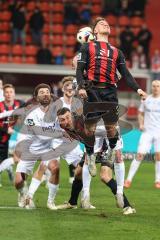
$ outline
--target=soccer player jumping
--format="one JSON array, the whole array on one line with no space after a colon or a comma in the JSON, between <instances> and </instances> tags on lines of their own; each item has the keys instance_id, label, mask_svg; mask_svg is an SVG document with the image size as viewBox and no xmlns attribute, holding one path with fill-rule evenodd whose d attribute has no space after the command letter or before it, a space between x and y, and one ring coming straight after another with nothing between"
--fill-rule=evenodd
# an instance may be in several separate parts
<instances>
[{"instance_id":1,"label":"soccer player jumping","mask_svg":"<svg viewBox=\"0 0 160 240\"><path fill-rule=\"evenodd\" d=\"M126 67L125 58L122 51L113 46L109 43L108 39L110 32L110 27L106 20L100 17L101 18L97 18L93 26L93 32L95 36L95 40L87 43L83 44L78 55L78 62L76 74L79 90L79 95L90 103L96 104L97 103L102 103L105 108L99 112L91 113L86 111L87 117L85 124L85 130L88 135L94 135L97 123L102 116L104 122L107 133L107 136L109 140L109 146L108 159L113 159L113 162L115 157L115 153L114 149L116 145L119 135L116 129L118 119L117 106L118 108L117 87L118 76L116 71L118 70L123 78L125 79L126 83L144 99L146 98L146 94L139 86ZM92 147L87 148L87 152L89 165L89 170L92 176L95 176L96 174L95 158L93 153L94 143ZM110 106L111 111L107 114L107 111ZM85 71L87 76L84 76L84 69Z\"/></svg>"}]
</instances>

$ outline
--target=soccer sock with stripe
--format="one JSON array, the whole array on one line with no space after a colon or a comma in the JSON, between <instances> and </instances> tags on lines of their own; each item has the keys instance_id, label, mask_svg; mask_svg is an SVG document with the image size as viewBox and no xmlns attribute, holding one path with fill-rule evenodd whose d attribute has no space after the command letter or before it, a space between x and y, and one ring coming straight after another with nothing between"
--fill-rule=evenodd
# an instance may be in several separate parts
<instances>
[{"instance_id":1,"label":"soccer sock with stripe","mask_svg":"<svg viewBox=\"0 0 160 240\"><path fill-rule=\"evenodd\" d=\"M72 205L77 205L79 194L81 192L82 188L82 179L77 179L76 176L73 182L71 192L71 196L68 202Z\"/></svg>"},{"instance_id":2,"label":"soccer sock with stripe","mask_svg":"<svg viewBox=\"0 0 160 240\"><path fill-rule=\"evenodd\" d=\"M107 183L106 184L111 190L114 195L116 195L117 191L117 183L116 182L113 178ZM124 200L124 208L130 206L131 206L126 196L124 195L126 194L123 194Z\"/></svg>"}]
</instances>

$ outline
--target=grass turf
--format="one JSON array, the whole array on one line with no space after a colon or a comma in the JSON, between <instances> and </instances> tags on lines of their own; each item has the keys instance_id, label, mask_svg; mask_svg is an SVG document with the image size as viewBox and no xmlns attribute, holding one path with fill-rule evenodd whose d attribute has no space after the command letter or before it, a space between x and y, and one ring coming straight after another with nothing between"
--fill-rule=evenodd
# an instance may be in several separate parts
<instances>
[{"instance_id":1,"label":"grass turf","mask_svg":"<svg viewBox=\"0 0 160 240\"><path fill-rule=\"evenodd\" d=\"M131 189L125 191L127 196L137 211L137 215L123 216L121 210L116 208L114 198L109 189L102 183L100 181L98 176L92 180L91 198L92 202L96 207L96 210L86 210L80 209L51 211L46 209L47 191L44 185L40 187L35 197L35 202L38 209L34 210L0 208L0 240L15 240L19 239L28 240L59 240L63 239L68 240L78 240L82 239L89 240L96 239L100 240L102 239L113 240L117 239L130 240L134 239L145 240L159 240L160 238L159 218L160 206L159 202L160 190L154 189L154 164L145 162L141 166L139 171L136 176ZM16 206L17 200L17 194L13 186L10 185L6 173L3 173L3 186L0 190L0 206L12 207ZM63 162L61 167L61 177L60 188L56 198L56 204L62 203L69 198L70 190L70 185L68 182L68 170L65 163ZM129 164L127 161L126 165L126 169L128 169Z\"/></svg>"}]
</instances>

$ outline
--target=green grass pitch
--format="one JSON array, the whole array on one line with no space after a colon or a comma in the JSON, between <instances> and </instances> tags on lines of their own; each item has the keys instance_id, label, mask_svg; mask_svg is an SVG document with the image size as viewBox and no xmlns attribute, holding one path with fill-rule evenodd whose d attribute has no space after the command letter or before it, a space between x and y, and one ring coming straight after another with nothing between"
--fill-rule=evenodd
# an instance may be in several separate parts
<instances>
[{"instance_id":1,"label":"green grass pitch","mask_svg":"<svg viewBox=\"0 0 160 240\"><path fill-rule=\"evenodd\" d=\"M92 180L91 197L92 203L96 206L96 210L86 210L80 209L51 211L46 209L47 189L42 185L36 194L35 201L37 208L36 210L31 210L8 208L1 208L4 207L16 207L17 199L17 194L13 186L10 185L6 173L3 174L3 186L0 190L0 240L85 240L136 240L160 240L160 190L154 189L154 164L145 162L141 166L139 171L135 178L131 189L125 191L129 199L136 208L137 215L123 216L121 210L116 208L114 198L108 188L102 183L100 181L98 176ZM69 198L70 190L70 186L68 182L68 170L65 163L63 162L61 167L61 177L60 188L56 198L56 204L62 203ZM129 162L126 162L126 173L128 170Z\"/></svg>"}]
</instances>

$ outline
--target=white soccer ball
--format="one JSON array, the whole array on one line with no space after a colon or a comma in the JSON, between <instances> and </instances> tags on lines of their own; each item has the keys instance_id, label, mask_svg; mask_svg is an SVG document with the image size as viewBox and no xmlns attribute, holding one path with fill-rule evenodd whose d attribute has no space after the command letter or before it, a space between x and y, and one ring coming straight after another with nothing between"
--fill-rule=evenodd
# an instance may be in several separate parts
<instances>
[{"instance_id":1,"label":"white soccer ball","mask_svg":"<svg viewBox=\"0 0 160 240\"><path fill-rule=\"evenodd\" d=\"M89 27L86 27L82 28L78 31L77 36L77 41L82 44L90 41L94 40L94 35L93 37L92 29Z\"/></svg>"}]
</instances>

